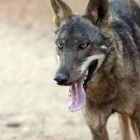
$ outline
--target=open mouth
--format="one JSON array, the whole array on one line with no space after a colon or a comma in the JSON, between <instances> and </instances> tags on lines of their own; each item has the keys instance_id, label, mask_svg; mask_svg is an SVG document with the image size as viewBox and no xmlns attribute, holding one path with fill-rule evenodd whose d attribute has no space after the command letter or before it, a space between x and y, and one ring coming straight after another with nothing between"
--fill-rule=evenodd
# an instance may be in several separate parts
<instances>
[{"instance_id":1,"label":"open mouth","mask_svg":"<svg viewBox=\"0 0 140 140\"><path fill-rule=\"evenodd\" d=\"M85 72L84 74L80 80L76 83L70 86L70 92L71 102L68 108L68 111L73 112L74 112L83 108L86 104L86 95L85 91L89 83L92 78L94 72L97 66L98 62L98 60L94 60L90 65L88 68L88 75L86 76Z\"/></svg>"},{"instance_id":2,"label":"open mouth","mask_svg":"<svg viewBox=\"0 0 140 140\"><path fill-rule=\"evenodd\" d=\"M89 83L92 78L94 72L97 66L98 60L94 60L91 64L88 69L88 74L85 80L84 79L84 84L83 85L84 89L86 89Z\"/></svg>"}]
</instances>

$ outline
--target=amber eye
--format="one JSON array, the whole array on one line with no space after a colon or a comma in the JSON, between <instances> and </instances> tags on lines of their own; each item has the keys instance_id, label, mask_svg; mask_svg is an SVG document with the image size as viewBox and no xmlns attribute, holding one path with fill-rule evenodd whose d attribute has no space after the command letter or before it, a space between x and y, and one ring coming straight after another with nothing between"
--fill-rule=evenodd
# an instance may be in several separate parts
<instances>
[{"instance_id":1,"label":"amber eye","mask_svg":"<svg viewBox=\"0 0 140 140\"><path fill-rule=\"evenodd\" d=\"M58 43L57 45L61 50L63 48L63 44L62 43Z\"/></svg>"},{"instance_id":2,"label":"amber eye","mask_svg":"<svg viewBox=\"0 0 140 140\"><path fill-rule=\"evenodd\" d=\"M86 43L84 43L80 45L81 48L85 48L89 45Z\"/></svg>"}]
</instances>

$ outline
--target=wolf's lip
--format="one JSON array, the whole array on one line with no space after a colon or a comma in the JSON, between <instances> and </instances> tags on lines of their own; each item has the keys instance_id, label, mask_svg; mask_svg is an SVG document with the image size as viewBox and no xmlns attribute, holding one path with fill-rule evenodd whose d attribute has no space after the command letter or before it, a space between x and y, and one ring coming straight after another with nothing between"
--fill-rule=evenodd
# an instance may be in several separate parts
<instances>
[{"instance_id":1,"label":"wolf's lip","mask_svg":"<svg viewBox=\"0 0 140 140\"><path fill-rule=\"evenodd\" d=\"M91 63L87 69L88 69L88 76L87 74L85 81L84 79L84 83L83 86L85 90L86 88L87 87L89 83L92 78L94 72L97 66L98 62L98 60L95 60L92 62ZM72 82L67 83L65 86L69 86L73 85L78 82L78 81L74 83ZM87 70L85 70L84 75L86 71Z\"/></svg>"}]
</instances>

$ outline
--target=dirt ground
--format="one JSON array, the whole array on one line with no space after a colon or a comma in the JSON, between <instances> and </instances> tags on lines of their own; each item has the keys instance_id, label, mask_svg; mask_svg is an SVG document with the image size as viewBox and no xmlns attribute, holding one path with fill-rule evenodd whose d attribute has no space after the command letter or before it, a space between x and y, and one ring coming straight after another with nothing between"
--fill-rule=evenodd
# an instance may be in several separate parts
<instances>
[{"instance_id":1,"label":"dirt ground","mask_svg":"<svg viewBox=\"0 0 140 140\"><path fill-rule=\"evenodd\" d=\"M81 111L73 113L67 112L66 108L69 104L70 100L67 95L68 91L68 87L63 87L57 86L53 79L55 73L58 65L56 64L52 32L52 14L49 0L0 0L0 63L0 100L1 98L0 107L0 140L70 140L86 140L90 139L90 132L85 122ZM111 116L108 122L108 131L111 140L119 140L119 130L117 116L116 114ZM67 1L67 2L73 10L79 13L84 13L88 0L81 0L73 1L75 0ZM134 140L134 136L132 134L132 139ZM140 0L136 0L138 1L140 4Z\"/></svg>"}]
</instances>

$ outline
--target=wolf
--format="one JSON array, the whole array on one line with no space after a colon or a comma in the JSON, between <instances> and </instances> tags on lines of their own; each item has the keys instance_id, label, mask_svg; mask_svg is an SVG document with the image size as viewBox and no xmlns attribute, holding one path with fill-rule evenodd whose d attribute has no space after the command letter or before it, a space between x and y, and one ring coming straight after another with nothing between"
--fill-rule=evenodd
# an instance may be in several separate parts
<instances>
[{"instance_id":1,"label":"wolf","mask_svg":"<svg viewBox=\"0 0 140 140\"><path fill-rule=\"evenodd\" d=\"M90 0L84 15L80 15L73 13L69 6L60 0L50 0L54 16L53 21L54 23L55 47L58 63L58 69L54 78L58 85L65 86L69 86L71 99L71 102L68 108L68 111L73 112L82 109L84 117L91 131L92 136L92 140L109 140L109 139L106 127L107 121L111 114L118 113L121 132L120 140L129 140L131 139L129 131L129 120L137 140L140 140L140 10L137 4L132 0Z\"/></svg>"}]
</instances>

